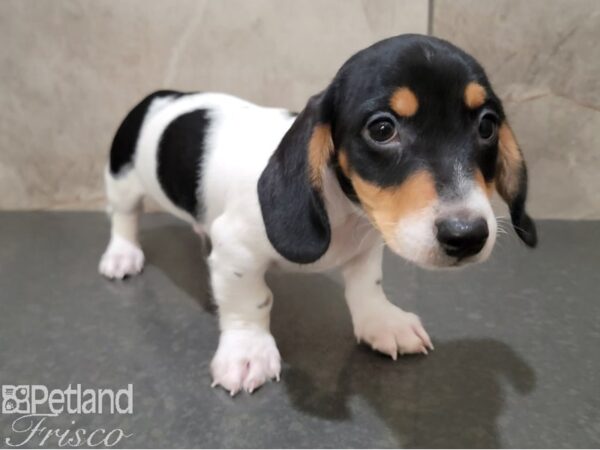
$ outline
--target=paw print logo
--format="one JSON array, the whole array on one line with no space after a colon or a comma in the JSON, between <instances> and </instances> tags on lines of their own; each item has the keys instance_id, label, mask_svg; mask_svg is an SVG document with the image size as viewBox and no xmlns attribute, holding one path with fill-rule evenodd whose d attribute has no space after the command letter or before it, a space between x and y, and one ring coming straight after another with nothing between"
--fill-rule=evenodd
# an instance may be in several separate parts
<instances>
[{"instance_id":1,"label":"paw print logo","mask_svg":"<svg viewBox=\"0 0 600 450\"><path fill-rule=\"evenodd\" d=\"M29 390L29 386L2 385L2 414L26 414L30 413Z\"/></svg>"}]
</instances>

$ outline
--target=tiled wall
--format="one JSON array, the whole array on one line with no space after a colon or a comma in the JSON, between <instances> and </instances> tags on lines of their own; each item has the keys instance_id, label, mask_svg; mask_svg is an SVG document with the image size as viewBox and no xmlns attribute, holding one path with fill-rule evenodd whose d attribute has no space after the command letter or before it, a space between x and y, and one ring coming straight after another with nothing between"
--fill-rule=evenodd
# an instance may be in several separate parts
<instances>
[{"instance_id":1,"label":"tiled wall","mask_svg":"<svg viewBox=\"0 0 600 450\"><path fill-rule=\"evenodd\" d=\"M103 207L102 169L113 132L129 107L149 91L162 87L190 90L214 90L232 93L262 104L300 109L308 97L324 87L342 62L355 51L379 39L404 32L426 33L429 25L435 34L449 39L476 55L483 63L506 102L508 113L528 158L532 175L532 211L539 217L600 218L600 160L600 99L599 74L600 2L593 0L469 0L307 0L190 0L66 1L2 0L0 8L0 209L95 209Z\"/></svg>"},{"instance_id":2,"label":"tiled wall","mask_svg":"<svg viewBox=\"0 0 600 450\"><path fill-rule=\"evenodd\" d=\"M103 206L102 172L113 133L129 108L151 90L168 87L184 90L211 90L227 92L267 105L301 108L308 97L324 87L344 60L356 50L384 37L405 32L427 32L427 1L378 0L376 7L369 0L217 0L126 0L65 1L3 0L0 4L0 193L0 208L96 209Z\"/></svg>"}]
</instances>

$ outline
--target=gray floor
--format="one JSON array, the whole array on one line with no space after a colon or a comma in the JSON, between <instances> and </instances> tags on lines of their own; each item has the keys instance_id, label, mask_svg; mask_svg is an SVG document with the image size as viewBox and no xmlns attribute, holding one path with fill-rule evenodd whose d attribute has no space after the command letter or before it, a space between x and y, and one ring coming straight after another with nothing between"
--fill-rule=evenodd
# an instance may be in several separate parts
<instances>
[{"instance_id":1,"label":"gray floor","mask_svg":"<svg viewBox=\"0 0 600 450\"><path fill-rule=\"evenodd\" d=\"M272 327L285 363L281 383L270 383L251 396L241 395L232 400L224 391L209 388L209 363L219 336L207 286L207 273L201 245L188 227L163 215L144 216L142 239L148 263L142 276L123 282L107 282L96 273L96 265L108 237L108 223L101 213L1 213L0 222L0 384L42 384L56 388L79 383L92 388L134 385L134 414L52 417L51 427L122 428L133 436L123 441L121 446L210 447L492 447L587 447L600 445L600 222L539 222L541 247L533 252L521 246L513 235L503 235L490 262L458 272L423 272L388 254L385 261L384 287L394 302L420 314L437 347L430 356L404 357L396 363L354 343L341 285L337 276L274 274L267 277L276 297ZM11 434L12 415L0 415L1 446Z\"/></svg>"}]
</instances>

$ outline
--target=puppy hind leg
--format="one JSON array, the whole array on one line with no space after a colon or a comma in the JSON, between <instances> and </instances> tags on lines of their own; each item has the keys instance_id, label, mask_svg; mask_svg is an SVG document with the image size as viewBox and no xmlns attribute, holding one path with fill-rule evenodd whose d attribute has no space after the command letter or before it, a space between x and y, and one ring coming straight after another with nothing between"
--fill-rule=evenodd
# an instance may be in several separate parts
<instances>
[{"instance_id":1,"label":"puppy hind leg","mask_svg":"<svg viewBox=\"0 0 600 450\"><path fill-rule=\"evenodd\" d=\"M127 276L134 275L142 270L144 262L144 256L138 241L138 223L144 192L135 172L131 169L124 174L114 177L107 168L105 175L105 180L108 203L108 211L111 222L111 235L109 243L99 262L99 272L110 279L122 279Z\"/></svg>"}]
</instances>

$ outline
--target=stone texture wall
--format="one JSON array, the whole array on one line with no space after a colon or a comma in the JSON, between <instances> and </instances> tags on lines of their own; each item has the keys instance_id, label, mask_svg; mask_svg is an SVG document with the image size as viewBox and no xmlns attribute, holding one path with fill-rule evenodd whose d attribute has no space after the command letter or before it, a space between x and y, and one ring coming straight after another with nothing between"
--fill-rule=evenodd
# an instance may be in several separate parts
<instances>
[{"instance_id":1,"label":"stone texture wall","mask_svg":"<svg viewBox=\"0 0 600 450\"><path fill-rule=\"evenodd\" d=\"M214 0L94 0L54 1L4 0L0 2L0 193L0 209L20 208L94 209L103 207L102 171L113 134L129 108L147 93L158 88L228 92L265 105L301 108L309 96L324 88L345 59L357 50L385 37L406 32L427 32L427 0L378 0L376 8L369 0Z\"/></svg>"},{"instance_id":2,"label":"stone texture wall","mask_svg":"<svg viewBox=\"0 0 600 450\"><path fill-rule=\"evenodd\" d=\"M600 101L599 74L600 2L593 0L416 0L218 0L126 0L56 0L50 1L2 0L0 8L0 209L95 209L103 207L102 170L113 133L128 109L147 92L159 88L225 91L262 104L300 109L308 97L324 87L344 60L354 52L382 38L406 32L427 33L429 20L433 34L449 39L473 53L483 63L506 102L508 113L532 169L532 212L539 217L600 218L599 136L595 131L600 128Z\"/></svg>"}]
</instances>

